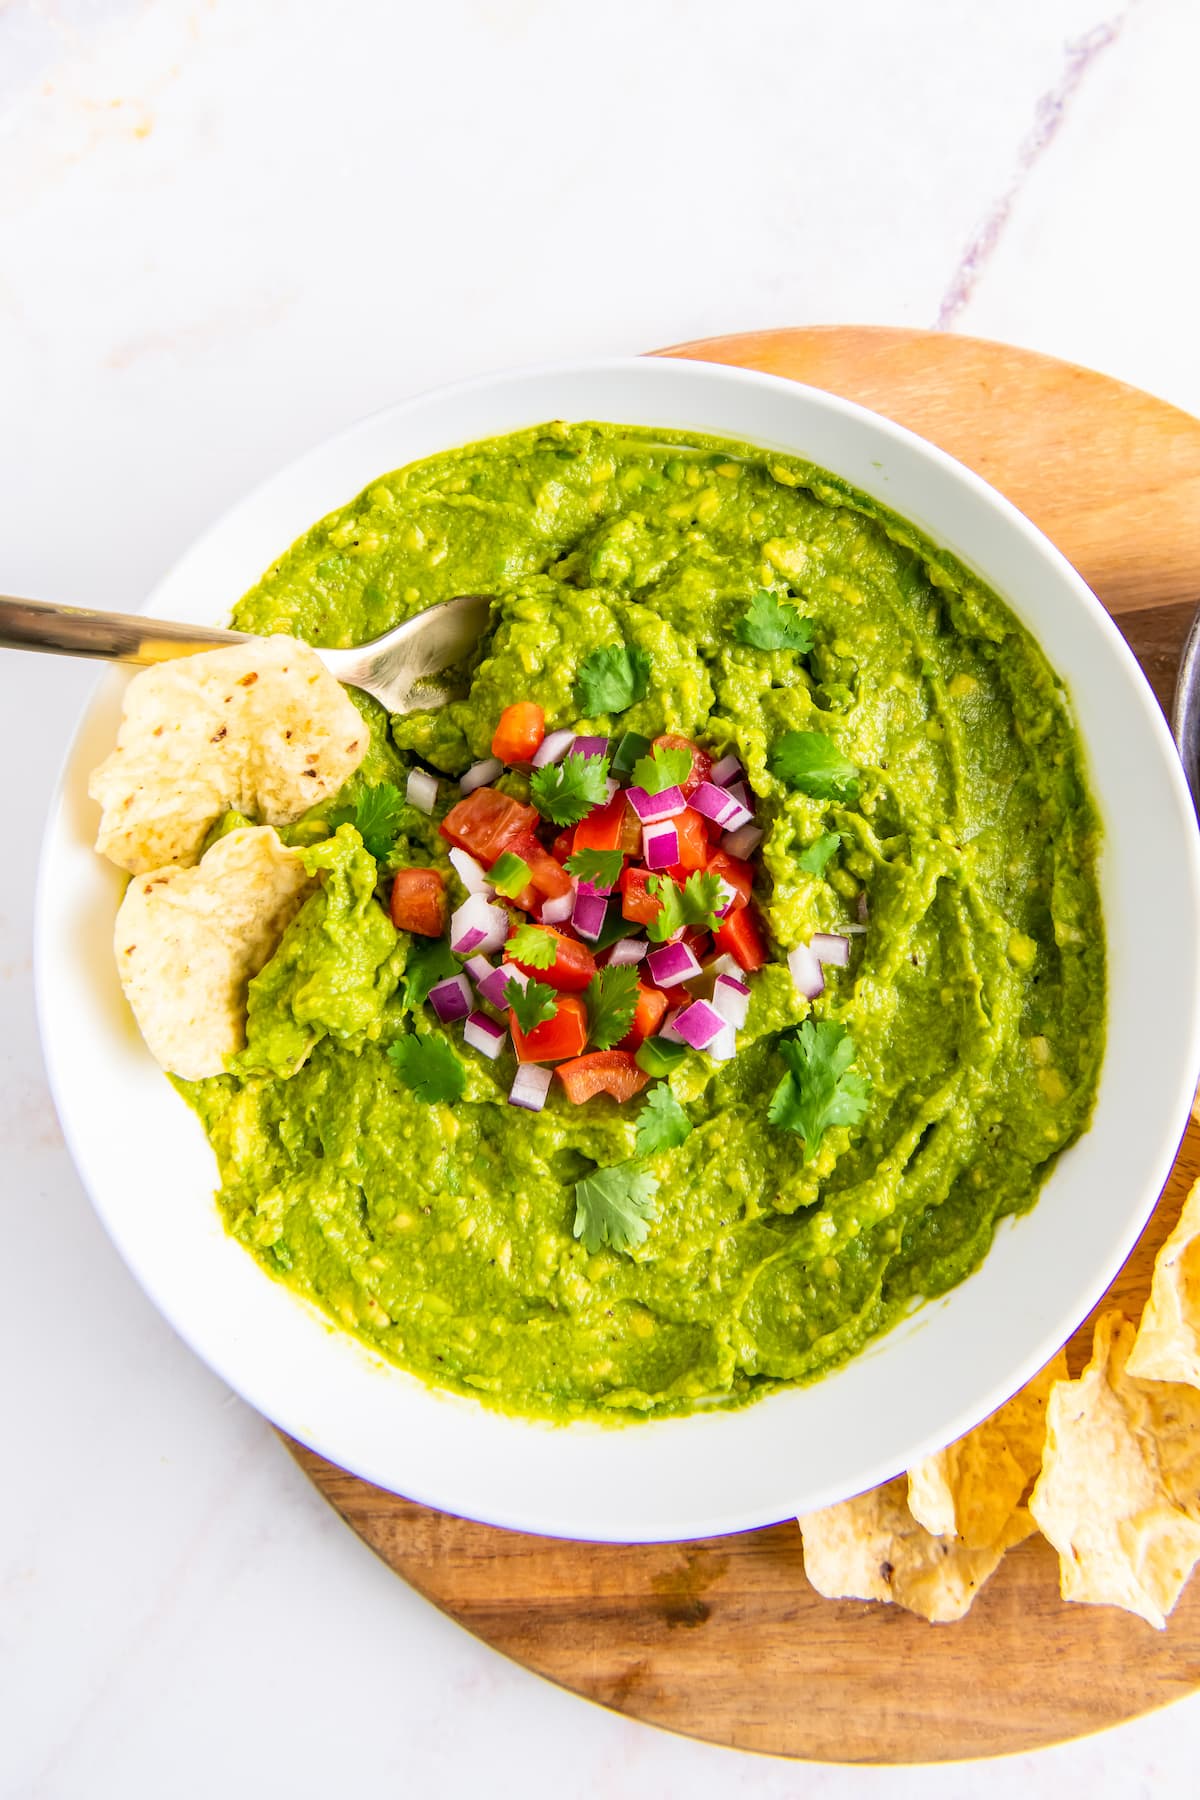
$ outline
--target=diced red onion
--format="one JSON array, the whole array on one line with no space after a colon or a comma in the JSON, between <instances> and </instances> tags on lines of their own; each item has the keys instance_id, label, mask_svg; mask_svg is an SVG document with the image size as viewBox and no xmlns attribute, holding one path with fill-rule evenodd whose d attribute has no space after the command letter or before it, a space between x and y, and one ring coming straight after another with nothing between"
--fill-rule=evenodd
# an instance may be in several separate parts
<instances>
[{"instance_id":1,"label":"diced red onion","mask_svg":"<svg viewBox=\"0 0 1200 1800\"><path fill-rule=\"evenodd\" d=\"M697 999L678 1013L673 1022L674 1029L680 1039L696 1050L707 1049L727 1022L717 1010L705 1000Z\"/></svg>"},{"instance_id":2,"label":"diced red onion","mask_svg":"<svg viewBox=\"0 0 1200 1800\"><path fill-rule=\"evenodd\" d=\"M408 803L423 813L429 814L433 812L437 797L439 783L437 779L423 769L414 768L409 771L406 786L406 798Z\"/></svg>"},{"instance_id":3,"label":"diced red onion","mask_svg":"<svg viewBox=\"0 0 1200 1800\"><path fill-rule=\"evenodd\" d=\"M729 818L738 811L738 802L723 789L709 781L702 781L690 797L689 805L703 816L717 824L724 826Z\"/></svg>"},{"instance_id":4,"label":"diced red onion","mask_svg":"<svg viewBox=\"0 0 1200 1800\"><path fill-rule=\"evenodd\" d=\"M531 1063L521 1063L518 1068L509 1095L509 1103L536 1112L542 1110L554 1072L549 1068Z\"/></svg>"},{"instance_id":5,"label":"diced red onion","mask_svg":"<svg viewBox=\"0 0 1200 1800\"><path fill-rule=\"evenodd\" d=\"M575 897L571 917L573 927L580 937L593 941L599 937L603 929L607 913L607 898L593 891L584 892L591 884L581 883Z\"/></svg>"},{"instance_id":6,"label":"diced red onion","mask_svg":"<svg viewBox=\"0 0 1200 1800\"><path fill-rule=\"evenodd\" d=\"M724 974L717 977L712 994L712 1006L726 1023L738 1030L745 1026L749 1006L750 990L744 982Z\"/></svg>"},{"instance_id":7,"label":"diced red onion","mask_svg":"<svg viewBox=\"0 0 1200 1800\"><path fill-rule=\"evenodd\" d=\"M507 1036L507 1030L481 1012L475 1011L468 1016L464 1028L464 1041L490 1059L498 1057Z\"/></svg>"},{"instance_id":8,"label":"diced red onion","mask_svg":"<svg viewBox=\"0 0 1200 1800\"><path fill-rule=\"evenodd\" d=\"M494 972L494 967L485 956L477 954L470 957L464 965L464 971L477 986Z\"/></svg>"},{"instance_id":9,"label":"diced red onion","mask_svg":"<svg viewBox=\"0 0 1200 1800\"><path fill-rule=\"evenodd\" d=\"M720 787L727 787L730 783L744 779L745 771L736 755L729 753L712 767L709 780Z\"/></svg>"},{"instance_id":10,"label":"diced red onion","mask_svg":"<svg viewBox=\"0 0 1200 1800\"><path fill-rule=\"evenodd\" d=\"M678 830L669 820L643 827L643 859L650 870L668 869L678 863L680 855Z\"/></svg>"},{"instance_id":11,"label":"diced red onion","mask_svg":"<svg viewBox=\"0 0 1200 1800\"><path fill-rule=\"evenodd\" d=\"M573 754L581 756L591 756L596 755L605 756L609 755L610 741L607 736L578 736L574 739Z\"/></svg>"},{"instance_id":12,"label":"diced red onion","mask_svg":"<svg viewBox=\"0 0 1200 1800\"><path fill-rule=\"evenodd\" d=\"M723 918L727 916L741 897L738 889L722 877L718 878L720 894L719 903L713 908L716 915Z\"/></svg>"},{"instance_id":13,"label":"diced red onion","mask_svg":"<svg viewBox=\"0 0 1200 1800\"><path fill-rule=\"evenodd\" d=\"M656 1035L671 1042L680 1043L684 1041L675 1030L674 1022L680 1009L676 1009L675 1012L669 1014Z\"/></svg>"},{"instance_id":14,"label":"diced red onion","mask_svg":"<svg viewBox=\"0 0 1200 1800\"><path fill-rule=\"evenodd\" d=\"M496 780L503 771L503 764L498 758L492 757L474 763L462 776L459 783L462 794L466 795L478 788L489 784Z\"/></svg>"},{"instance_id":15,"label":"diced red onion","mask_svg":"<svg viewBox=\"0 0 1200 1800\"><path fill-rule=\"evenodd\" d=\"M429 990L428 999L439 1019L444 1023L450 1023L469 1015L472 1009L472 997L471 986L465 975L461 972L438 983Z\"/></svg>"},{"instance_id":16,"label":"diced red onion","mask_svg":"<svg viewBox=\"0 0 1200 1800\"><path fill-rule=\"evenodd\" d=\"M471 894L452 915L450 922L450 939L452 951L464 956L475 953L486 956L501 949L506 940L508 931L508 915L503 907L489 903L481 894Z\"/></svg>"},{"instance_id":17,"label":"diced red onion","mask_svg":"<svg viewBox=\"0 0 1200 1800\"><path fill-rule=\"evenodd\" d=\"M845 967L849 965L850 945L848 937L837 934L815 933L810 941L810 948L820 963L828 966Z\"/></svg>"},{"instance_id":18,"label":"diced red onion","mask_svg":"<svg viewBox=\"0 0 1200 1800\"><path fill-rule=\"evenodd\" d=\"M741 965L729 953L723 953L707 966L707 973L715 979L722 975L729 975L740 981L742 977Z\"/></svg>"},{"instance_id":19,"label":"diced red onion","mask_svg":"<svg viewBox=\"0 0 1200 1800\"><path fill-rule=\"evenodd\" d=\"M753 810L753 801L748 788L744 781L728 784L727 791L731 798L748 809Z\"/></svg>"},{"instance_id":20,"label":"diced red onion","mask_svg":"<svg viewBox=\"0 0 1200 1800\"><path fill-rule=\"evenodd\" d=\"M532 767L539 768L560 762L575 741L575 735L571 730L561 729L547 734L532 759Z\"/></svg>"},{"instance_id":21,"label":"diced red onion","mask_svg":"<svg viewBox=\"0 0 1200 1800\"><path fill-rule=\"evenodd\" d=\"M620 790L621 785L618 779L610 775L606 779L606 803L612 801Z\"/></svg>"},{"instance_id":22,"label":"diced red onion","mask_svg":"<svg viewBox=\"0 0 1200 1800\"><path fill-rule=\"evenodd\" d=\"M570 918L574 903L574 893L569 891L563 895L542 899L539 915L541 922L548 924L561 924Z\"/></svg>"},{"instance_id":23,"label":"diced red onion","mask_svg":"<svg viewBox=\"0 0 1200 1800\"><path fill-rule=\"evenodd\" d=\"M731 809L724 821L727 832L735 833L752 822L754 816L750 808L734 799L731 805Z\"/></svg>"},{"instance_id":24,"label":"diced red onion","mask_svg":"<svg viewBox=\"0 0 1200 1800\"><path fill-rule=\"evenodd\" d=\"M628 966L640 962L646 955L649 947L645 940L634 937L620 938L612 945L607 953L607 966Z\"/></svg>"},{"instance_id":25,"label":"diced red onion","mask_svg":"<svg viewBox=\"0 0 1200 1800\"><path fill-rule=\"evenodd\" d=\"M824 990L824 977L821 965L808 945L802 944L789 953L787 961L796 988L801 995L811 1000L817 998Z\"/></svg>"},{"instance_id":26,"label":"diced red onion","mask_svg":"<svg viewBox=\"0 0 1200 1800\"><path fill-rule=\"evenodd\" d=\"M679 786L671 786L653 795L639 785L626 789L626 798L643 825L649 825L675 817L686 809L687 802Z\"/></svg>"},{"instance_id":27,"label":"diced red onion","mask_svg":"<svg viewBox=\"0 0 1200 1800\"><path fill-rule=\"evenodd\" d=\"M731 1060L736 1053L736 1030L733 1024L726 1023L719 1034L708 1047L707 1053L713 1060L721 1062Z\"/></svg>"},{"instance_id":28,"label":"diced red onion","mask_svg":"<svg viewBox=\"0 0 1200 1800\"><path fill-rule=\"evenodd\" d=\"M869 919L869 905L867 893L865 889L858 894L856 910L858 922L865 927Z\"/></svg>"},{"instance_id":29,"label":"diced red onion","mask_svg":"<svg viewBox=\"0 0 1200 1800\"><path fill-rule=\"evenodd\" d=\"M469 894L490 896L492 889L482 865L465 850L455 847L449 850L449 860Z\"/></svg>"},{"instance_id":30,"label":"diced red onion","mask_svg":"<svg viewBox=\"0 0 1200 1800\"><path fill-rule=\"evenodd\" d=\"M478 991L481 998L500 1011L507 1007L506 990L509 982L516 982L523 987L527 984L528 976L513 965L505 964L500 967L492 969L478 984Z\"/></svg>"},{"instance_id":31,"label":"diced red onion","mask_svg":"<svg viewBox=\"0 0 1200 1800\"><path fill-rule=\"evenodd\" d=\"M764 835L763 831L752 823L746 823L734 830L727 830L721 840L721 848L728 854L740 860L747 860L760 845Z\"/></svg>"},{"instance_id":32,"label":"diced red onion","mask_svg":"<svg viewBox=\"0 0 1200 1800\"><path fill-rule=\"evenodd\" d=\"M672 986L696 976L700 971L700 965L691 948L679 940L657 947L648 953L647 966L654 984L663 988Z\"/></svg>"}]
</instances>

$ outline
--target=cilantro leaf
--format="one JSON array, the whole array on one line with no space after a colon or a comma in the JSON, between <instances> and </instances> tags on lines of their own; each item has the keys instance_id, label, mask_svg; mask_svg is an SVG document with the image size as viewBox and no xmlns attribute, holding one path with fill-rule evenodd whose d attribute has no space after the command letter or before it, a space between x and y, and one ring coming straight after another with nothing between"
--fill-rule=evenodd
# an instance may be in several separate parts
<instances>
[{"instance_id":1,"label":"cilantro leaf","mask_svg":"<svg viewBox=\"0 0 1200 1800\"><path fill-rule=\"evenodd\" d=\"M617 967L608 966L597 971L588 985L585 995L589 1018L589 1037L598 1049L607 1049L624 1037L631 1027L637 1003L638 971L636 965Z\"/></svg>"},{"instance_id":2,"label":"cilantro leaf","mask_svg":"<svg viewBox=\"0 0 1200 1800\"><path fill-rule=\"evenodd\" d=\"M648 793L656 794L670 787L680 785L692 770L692 757L690 752L679 747L656 746L648 757L643 757L635 764L632 775L633 784L644 788Z\"/></svg>"},{"instance_id":3,"label":"cilantro leaf","mask_svg":"<svg viewBox=\"0 0 1200 1800\"><path fill-rule=\"evenodd\" d=\"M557 992L550 985L533 980L523 985L510 977L503 990L505 1002L510 1009L521 1032L527 1035L539 1025L555 1016L557 1008Z\"/></svg>"},{"instance_id":4,"label":"cilantro leaf","mask_svg":"<svg viewBox=\"0 0 1200 1800\"><path fill-rule=\"evenodd\" d=\"M735 625L734 635L742 642L765 651L787 649L802 653L812 650L814 638L811 622L800 615L795 608L767 590L761 588L753 597L748 613Z\"/></svg>"},{"instance_id":5,"label":"cilantro leaf","mask_svg":"<svg viewBox=\"0 0 1200 1800\"><path fill-rule=\"evenodd\" d=\"M345 823L353 824L358 831L368 852L378 861L383 861L391 850L400 831L407 805L404 795L393 783L384 782L363 788L354 808L340 808L329 815L328 822L332 832Z\"/></svg>"},{"instance_id":6,"label":"cilantro leaf","mask_svg":"<svg viewBox=\"0 0 1200 1800\"><path fill-rule=\"evenodd\" d=\"M433 939L414 936L410 941L405 968L404 1003L407 1009L414 1011L424 1003L431 988L442 979L459 973L462 964L445 939Z\"/></svg>"},{"instance_id":7,"label":"cilantro leaf","mask_svg":"<svg viewBox=\"0 0 1200 1800\"><path fill-rule=\"evenodd\" d=\"M609 890L616 886L624 867L624 856L619 849L603 850L584 848L568 857L564 867L581 881L587 881L600 890Z\"/></svg>"},{"instance_id":8,"label":"cilantro leaf","mask_svg":"<svg viewBox=\"0 0 1200 1800\"><path fill-rule=\"evenodd\" d=\"M605 1242L618 1252L627 1252L643 1243L648 1235L650 1224L657 1215L654 1199L659 1183L655 1176L629 1162L608 1168L598 1168L575 1184L576 1209L574 1236L582 1239L588 1254L595 1254Z\"/></svg>"},{"instance_id":9,"label":"cilantro leaf","mask_svg":"<svg viewBox=\"0 0 1200 1800\"><path fill-rule=\"evenodd\" d=\"M584 660L577 673L576 693L580 711L587 718L624 711L645 697L649 686L650 660L645 651L632 646L620 645L593 650Z\"/></svg>"},{"instance_id":10,"label":"cilantro leaf","mask_svg":"<svg viewBox=\"0 0 1200 1800\"><path fill-rule=\"evenodd\" d=\"M533 771L530 780L530 798L543 815L559 826L573 825L581 820L594 806L606 802L607 796L608 757L598 755L580 755L572 750L559 762Z\"/></svg>"},{"instance_id":11,"label":"cilantro leaf","mask_svg":"<svg viewBox=\"0 0 1200 1800\"><path fill-rule=\"evenodd\" d=\"M721 879L716 873L696 871L688 876L682 890L672 877L652 874L646 881L647 893L660 900L660 910L646 928L648 935L653 942L666 942L687 926L694 925L706 930L715 930L718 924L716 908L721 905L723 893Z\"/></svg>"},{"instance_id":12,"label":"cilantro leaf","mask_svg":"<svg viewBox=\"0 0 1200 1800\"><path fill-rule=\"evenodd\" d=\"M825 1130L832 1126L860 1124L869 1106L870 1078L849 1070L857 1052L846 1027L832 1021L806 1020L795 1032L780 1037L777 1046L789 1069L771 1099L768 1116L774 1125L797 1132L804 1139L804 1159L807 1163L817 1153Z\"/></svg>"},{"instance_id":13,"label":"cilantro leaf","mask_svg":"<svg viewBox=\"0 0 1200 1800\"><path fill-rule=\"evenodd\" d=\"M843 756L831 739L819 732L788 731L777 740L770 753L769 764L771 772L788 786L816 798L840 801L853 801L858 797L860 786L858 768Z\"/></svg>"},{"instance_id":14,"label":"cilantro leaf","mask_svg":"<svg viewBox=\"0 0 1200 1800\"><path fill-rule=\"evenodd\" d=\"M692 1123L670 1088L664 1081L650 1089L637 1123L635 1145L635 1153L639 1158L681 1145L692 1132Z\"/></svg>"},{"instance_id":15,"label":"cilantro leaf","mask_svg":"<svg viewBox=\"0 0 1200 1800\"><path fill-rule=\"evenodd\" d=\"M553 964L557 954L556 940L545 927L528 922L519 926L507 942L505 949L508 959L539 969L549 969Z\"/></svg>"},{"instance_id":16,"label":"cilantro leaf","mask_svg":"<svg viewBox=\"0 0 1200 1800\"><path fill-rule=\"evenodd\" d=\"M514 852L504 851L489 871L488 879L497 892L507 899L515 898L530 882L532 873L529 864Z\"/></svg>"},{"instance_id":17,"label":"cilantro leaf","mask_svg":"<svg viewBox=\"0 0 1200 1800\"><path fill-rule=\"evenodd\" d=\"M841 836L838 832L823 833L801 852L797 858L797 866L800 870L818 876L823 875L827 864L841 844Z\"/></svg>"},{"instance_id":18,"label":"cilantro leaf","mask_svg":"<svg viewBox=\"0 0 1200 1800\"><path fill-rule=\"evenodd\" d=\"M464 1067L444 1037L433 1031L422 1034L413 1033L399 1039L388 1047L387 1055L402 1080L418 1099L428 1104L443 1102L453 1103L461 1098L465 1090L466 1078Z\"/></svg>"}]
</instances>

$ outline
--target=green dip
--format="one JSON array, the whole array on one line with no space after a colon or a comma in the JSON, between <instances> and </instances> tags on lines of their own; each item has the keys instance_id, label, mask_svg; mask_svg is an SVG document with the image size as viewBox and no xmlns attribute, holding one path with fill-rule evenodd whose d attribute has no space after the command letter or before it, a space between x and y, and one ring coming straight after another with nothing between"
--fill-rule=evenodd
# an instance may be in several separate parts
<instances>
[{"instance_id":1,"label":"green dip","mask_svg":"<svg viewBox=\"0 0 1200 1800\"><path fill-rule=\"evenodd\" d=\"M312 850L324 879L251 989L248 1043L231 1075L183 1086L218 1154L226 1224L264 1265L380 1353L421 1376L522 1414L630 1419L741 1401L827 1372L920 1302L957 1284L985 1257L998 1219L1028 1210L1056 1157L1088 1124L1104 1045L1105 946L1096 876L1098 828L1064 691L1034 640L999 599L905 523L817 468L743 445L617 426L551 424L435 457L380 479L292 546L235 609L237 627L345 646L372 638L434 602L465 591L495 594L494 628L479 650L467 702L390 722L367 700L373 748L341 797L287 834ZM743 760L766 828L757 897L776 959L753 979L750 1017L732 1062L690 1052L669 1079L695 1127L683 1145L652 1157L659 1215L640 1249L590 1254L572 1235L577 1178L632 1157L639 1102L570 1104L556 1080L540 1115L509 1106L512 1051L491 1063L452 1037L469 1075L463 1102L424 1104L398 1079L385 1047L413 1024L404 969L410 950L375 898L376 868L352 829L330 837L323 817L375 781L403 781L414 757L453 776L487 752L500 709L521 698L543 706L548 730L578 722L575 672L592 649L625 642L650 657L650 693L618 718L587 721L596 731L678 732ZM872 1096L862 1125L830 1129L807 1165L797 1136L767 1123L767 1101L784 1071L775 1038L811 1014L849 1026ZM844 806L789 791L767 771L769 746L790 730L821 730L863 770L860 798ZM812 652L763 651L738 641L733 628L760 586L790 597L815 628ZM813 1007L796 993L783 958L794 945L857 920L863 895L869 925ZM409 808L389 868L408 863L444 868L452 906L464 897L432 820ZM834 831L842 843L820 876L797 866L805 846ZM443 1030L420 1004L419 1029Z\"/></svg>"}]
</instances>

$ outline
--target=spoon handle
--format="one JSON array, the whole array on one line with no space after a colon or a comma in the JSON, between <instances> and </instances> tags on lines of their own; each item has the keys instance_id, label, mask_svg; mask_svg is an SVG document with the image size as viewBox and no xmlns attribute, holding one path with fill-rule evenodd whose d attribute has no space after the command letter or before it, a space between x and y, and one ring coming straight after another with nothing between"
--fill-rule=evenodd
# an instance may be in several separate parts
<instances>
[{"instance_id":1,"label":"spoon handle","mask_svg":"<svg viewBox=\"0 0 1200 1800\"><path fill-rule=\"evenodd\" d=\"M245 641L243 634L193 625L153 620L137 615L125 615L59 605L0 595L0 648L25 649L142 665L161 662L208 648Z\"/></svg>"}]
</instances>

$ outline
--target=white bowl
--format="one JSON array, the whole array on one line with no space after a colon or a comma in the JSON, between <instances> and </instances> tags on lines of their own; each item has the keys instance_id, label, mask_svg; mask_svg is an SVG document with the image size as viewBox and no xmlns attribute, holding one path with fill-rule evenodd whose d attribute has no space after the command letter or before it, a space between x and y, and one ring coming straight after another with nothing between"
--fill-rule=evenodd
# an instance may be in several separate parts
<instances>
[{"instance_id":1,"label":"white bowl","mask_svg":"<svg viewBox=\"0 0 1200 1800\"><path fill-rule=\"evenodd\" d=\"M606 420L713 432L807 457L884 501L990 582L1037 637L1071 693L1105 830L1101 877L1109 947L1108 1047L1092 1129L1060 1159L1031 1213L1003 1224L981 1270L814 1386L781 1391L743 1410L613 1428L522 1423L433 1388L376 1358L301 1298L269 1279L223 1228L213 1197L216 1169L199 1124L146 1054L120 993L110 947L120 877L90 850L97 816L86 796L86 775L112 745L124 677L106 672L72 745L46 834L37 911L37 979L45 1054L65 1136L99 1214L133 1272L174 1327L231 1386L287 1432L369 1481L454 1513L545 1534L615 1541L678 1540L754 1527L861 1492L962 1433L1003 1401L1058 1348L1107 1287L1153 1209L1185 1125L1200 1063L1200 859L1192 807L1163 718L1130 650L1080 577L1032 525L979 478L921 439L857 406L786 380L689 361L634 359L512 373L432 393L369 418L271 478L190 549L145 603L158 616L213 623L302 530L383 473L436 451L552 418Z\"/></svg>"}]
</instances>

